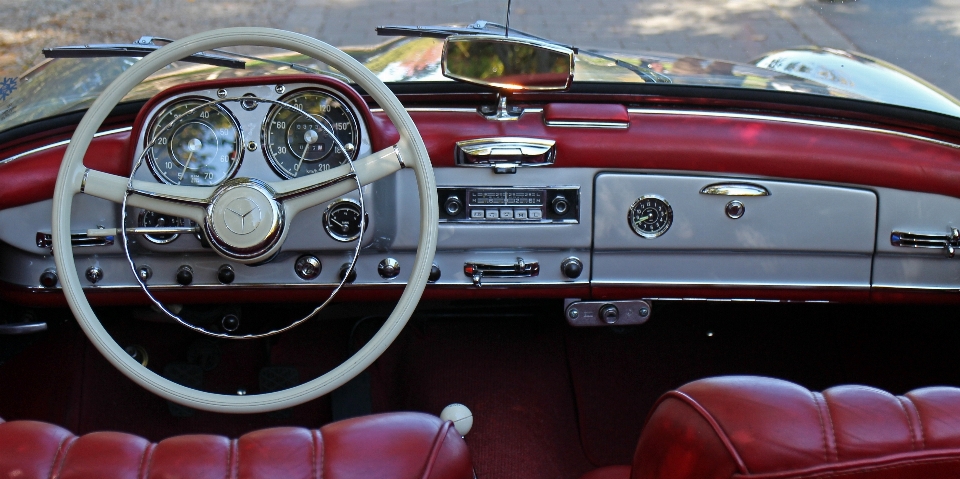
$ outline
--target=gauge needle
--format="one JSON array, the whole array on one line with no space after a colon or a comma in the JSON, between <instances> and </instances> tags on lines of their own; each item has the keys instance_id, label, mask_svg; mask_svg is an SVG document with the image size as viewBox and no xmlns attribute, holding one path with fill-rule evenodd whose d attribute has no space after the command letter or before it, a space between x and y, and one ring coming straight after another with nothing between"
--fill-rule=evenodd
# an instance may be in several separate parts
<instances>
[{"instance_id":1,"label":"gauge needle","mask_svg":"<svg viewBox=\"0 0 960 479\"><path fill-rule=\"evenodd\" d=\"M308 147L319 140L319 136L315 130L309 130L304 133L304 137L305 145L299 161L296 166L294 170L295 175L293 176L298 176L300 168L302 163L305 159Z\"/></svg>"},{"instance_id":2,"label":"gauge needle","mask_svg":"<svg viewBox=\"0 0 960 479\"><path fill-rule=\"evenodd\" d=\"M333 223L338 226L345 231L349 228L342 223L331 217L330 220Z\"/></svg>"},{"instance_id":3,"label":"gauge needle","mask_svg":"<svg viewBox=\"0 0 960 479\"><path fill-rule=\"evenodd\" d=\"M640 223L645 221L650 218L650 214L646 216L642 217L635 220L636 223Z\"/></svg>"},{"instance_id":4,"label":"gauge needle","mask_svg":"<svg viewBox=\"0 0 960 479\"><path fill-rule=\"evenodd\" d=\"M193 138L186 143L186 148L189 152L189 155L184 163L184 167L179 177L178 185L181 184L187 170L190 162L195 151L198 151L202 147L202 143L198 138Z\"/></svg>"}]
</instances>

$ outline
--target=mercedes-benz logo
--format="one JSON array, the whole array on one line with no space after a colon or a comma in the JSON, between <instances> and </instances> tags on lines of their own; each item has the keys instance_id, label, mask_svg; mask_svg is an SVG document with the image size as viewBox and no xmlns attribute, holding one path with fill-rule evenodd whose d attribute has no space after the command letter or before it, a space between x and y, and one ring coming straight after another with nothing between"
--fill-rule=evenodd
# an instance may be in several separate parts
<instances>
[{"instance_id":1,"label":"mercedes-benz logo","mask_svg":"<svg viewBox=\"0 0 960 479\"><path fill-rule=\"evenodd\" d=\"M262 220L262 215L260 207L248 197L240 197L231 201L227 204L223 213L223 218L225 226L232 232L239 235L245 235L250 233L257 229Z\"/></svg>"}]
</instances>

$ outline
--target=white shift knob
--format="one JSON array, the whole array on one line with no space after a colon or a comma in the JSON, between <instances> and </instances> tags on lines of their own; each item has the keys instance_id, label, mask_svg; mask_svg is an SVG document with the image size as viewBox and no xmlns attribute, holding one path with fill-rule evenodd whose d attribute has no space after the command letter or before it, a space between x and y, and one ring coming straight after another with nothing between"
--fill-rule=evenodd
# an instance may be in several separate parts
<instances>
[{"instance_id":1,"label":"white shift knob","mask_svg":"<svg viewBox=\"0 0 960 479\"><path fill-rule=\"evenodd\" d=\"M473 424L473 415L470 409L462 404L454 403L445 407L439 416L443 420L453 422L455 428L461 436L466 436L471 429Z\"/></svg>"}]
</instances>

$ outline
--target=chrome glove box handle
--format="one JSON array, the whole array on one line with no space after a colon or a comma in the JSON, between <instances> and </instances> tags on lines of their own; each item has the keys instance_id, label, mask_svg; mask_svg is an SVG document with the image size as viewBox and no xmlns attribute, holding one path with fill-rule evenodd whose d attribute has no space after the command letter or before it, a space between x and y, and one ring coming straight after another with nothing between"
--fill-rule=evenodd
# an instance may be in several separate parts
<instances>
[{"instance_id":1,"label":"chrome glove box handle","mask_svg":"<svg viewBox=\"0 0 960 479\"><path fill-rule=\"evenodd\" d=\"M475 286L482 287L482 277L535 277L539 275L539 262L525 262L522 257L517 257L515 262L511 264L494 264L471 262L464 263L464 274L471 278Z\"/></svg>"}]
</instances>

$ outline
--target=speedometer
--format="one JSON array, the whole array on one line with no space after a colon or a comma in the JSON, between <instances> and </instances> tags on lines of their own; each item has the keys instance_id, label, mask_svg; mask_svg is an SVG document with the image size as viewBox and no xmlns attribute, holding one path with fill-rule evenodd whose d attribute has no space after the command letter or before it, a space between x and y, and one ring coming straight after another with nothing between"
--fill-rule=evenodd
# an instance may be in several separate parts
<instances>
[{"instance_id":1,"label":"speedometer","mask_svg":"<svg viewBox=\"0 0 960 479\"><path fill-rule=\"evenodd\" d=\"M231 114L222 106L202 98L191 98L168 105L156 115L146 136L147 158L150 169L162 181L169 184L206 186L218 184L232 175L240 164L242 154L240 130Z\"/></svg>"},{"instance_id":2,"label":"speedometer","mask_svg":"<svg viewBox=\"0 0 960 479\"><path fill-rule=\"evenodd\" d=\"M279 100L293 108L276 104L268 114L262 140L270 165L284 178L294 178L324 171L344 164L348 158L354 159L359 141L359 132L357 122L346 102L334 94L318 90L301 90ZM337 145L330 132L338 139L344 150Z\"/></svg>"}]
</instances>

